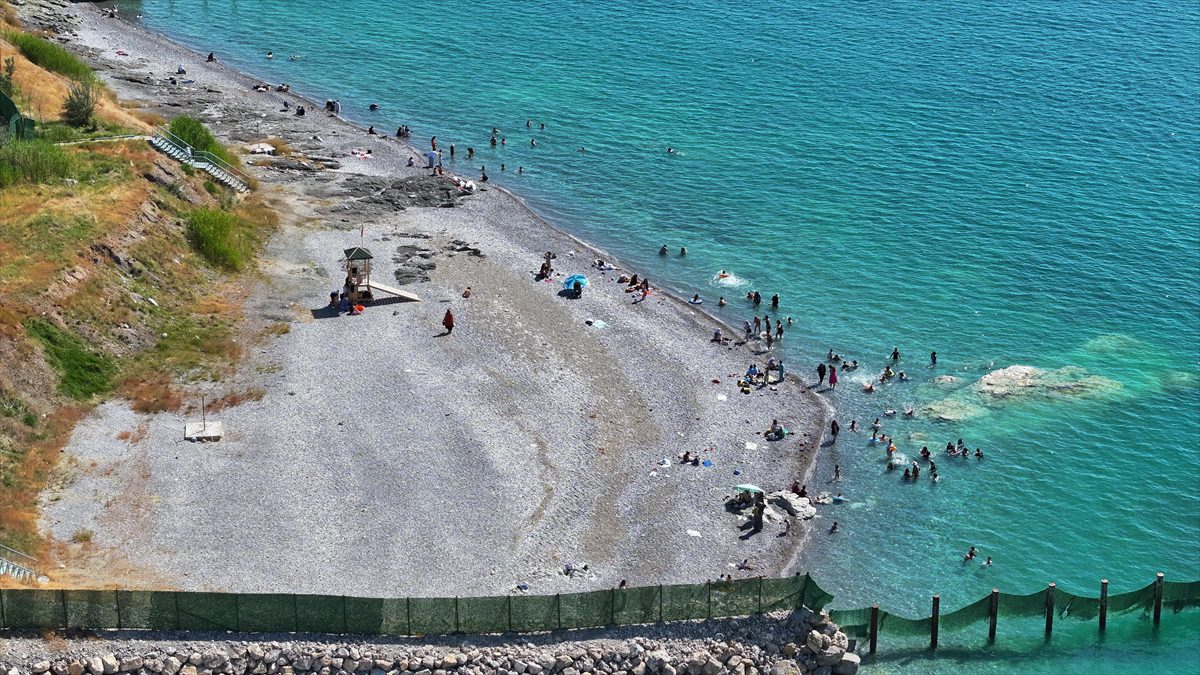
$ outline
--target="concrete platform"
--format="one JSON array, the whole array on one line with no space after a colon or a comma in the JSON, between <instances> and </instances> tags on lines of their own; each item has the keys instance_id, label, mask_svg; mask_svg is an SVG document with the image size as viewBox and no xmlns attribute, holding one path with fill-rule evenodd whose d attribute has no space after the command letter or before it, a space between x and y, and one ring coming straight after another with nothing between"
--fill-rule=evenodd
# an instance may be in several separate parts
<instances>
[{"instance_id":1,"label":"concrete platform","mask_svg":"<svg viewBox=\"0 0 1200 675\"><path fill-rule=\"evenodd\" d=\"M185 423L185 440L194 441L217 441L221 439L223 435L223 423L219 421L211 421L206 424L202 422L189 422Z\"/></svg>"}]
</instances>

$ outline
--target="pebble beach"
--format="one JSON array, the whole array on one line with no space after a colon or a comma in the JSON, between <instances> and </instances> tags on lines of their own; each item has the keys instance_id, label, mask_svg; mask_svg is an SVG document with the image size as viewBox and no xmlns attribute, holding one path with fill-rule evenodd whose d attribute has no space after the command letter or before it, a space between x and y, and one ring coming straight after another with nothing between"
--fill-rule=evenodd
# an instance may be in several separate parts
<instances>
[{"instance_id":1,"label":"pebble beach","mask_svg":"<svg viewBox=\"0 0 1200 675\"><path fill-rule=\"evenodd\" d=\"M752 362L762 368L769 355L758 341L710 342L718 327L734 338L742 333L662 290L636 305L617 276L633 273L612 256L554 228L508 191L483 183L471 194L406 163L421 153L401 141L374 135L324 111L300 92L256 92L257 81L121 19L107 18L90 6L32 2L22 10L33 23L58 24L65 45L91 62L118 97L155 112L196 115L233 148L276 137L295 150L289 158L268 158L249 170L284 213L282 226L261 257L259 278L236 297L254 326L287 324L279 336L255 344L231 380L206 386L211 394L255 389L262 397L219 412L226 436L214 445L181 442L184 414L138 414L121 401L106 403L80 422L65 452L64 475L43 502L43 530L62 542L83 527L96 533L90 565L106 585L144 583L189 590L443 596L515 593L518 584L540 594L733 577L792 574L800 550L829 528L823 517L794 523L780 511L758 535L746 536L746 519L724 509L734 484L751 483L772 491L807 482L812 493L837 490L808 475L832 417L831 406L797 376L743 394L734 384ZM374 277L419 295L421 302L371 306L360 316L331 315L324 307L330 291L340 287L342 250L360 244L374 253ZM562 278L578 272L591 281L578 300L561 296ZM555 253L556 276L538 283L534 275L546 251ZM793 434L770 443L761 434L776 418ZM441 318L449 307L458 319L453 335L442 335ZM682 466L677 454L699 452L706 465ZM141 425L147 432L135 443L116 436ZM599 257L618 269L602 272L591 265Z\"/></svg>"}]
</instances>

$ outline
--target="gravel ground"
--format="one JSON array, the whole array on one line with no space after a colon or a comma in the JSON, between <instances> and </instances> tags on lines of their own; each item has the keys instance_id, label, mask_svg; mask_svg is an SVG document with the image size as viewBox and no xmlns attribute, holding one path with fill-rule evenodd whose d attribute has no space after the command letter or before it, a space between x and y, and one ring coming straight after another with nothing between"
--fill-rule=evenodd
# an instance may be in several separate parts
<instances>
[{"instance_id":1,"label":"gravel ground","mask_svg":"<svg viewBox=\"0 0 1200 675\"><path fill-rule=\"evenodd\" d=\"M261 386L264 398L219 412L226 439L205 445L181 442L183 418L180 414L140 415L118 400L101 406L79 424L64 454L61 480L43 496L43 530L62 542L82 528L95 532L92 545L71 547L71 556L136 563L140 584L199 590L443 596L506 593L523 581L537 594L615 586L691 582L724 574L790 574L806 528L775 524L747 540L723 504L732 484L748 482L777 490L806 475L832 411L797 378L744 396L732 384L750 361L766 359L752 346L709 343L716 321L663 293L635 306L614 279L588 267L599 253L541 221L514 196L496 187L462 198L454 208L396 208L375 198L392 179L423 173L403 166L410 150L319 113L299 118L277 112L281 94L246 94L252 80L122 21L101 18L93 8L72 4L75 49L88 47L114 91L165 110L199 112L220 135L239 140L253 122L256 136L279 136L308 154L337 157L343 169L322 172L255 169L255 175L291 209L285 225L267 247L261 283L247 284L246 308L253 317L288 320L289 332L259 345L232 380L209 387L214 392ZM429 281L407 285L423 302L375 306L359 317L316 318L330 290L339 286L341 249L355 245L364 222L377 278L391 284L397 247L417 245L437 251ZM562 273L586 272L593 282L577 301L558 296L559 283L534 283L532 274L545 250L556 251ZM714 467L657 466L660 460L707 448ZM776 417L798 434L789 440L767 444L760 433ZM195 87L171 87L162 78L184 62ZM459 317L453 336L438 336L447 306ZM559 573L566 562L589 565L589 573L571 578ZM446 250L455 240L481 249L484 257ZM347 158L347 150L370 144L371 160ZM731 569L743 557L756 563L753 573ZM141 440L120 440L116 434L141 427ZM43 1L23 9L30 17L46 11ZM387 176L387 181L365 181L356 174ZM95 585L115 582L101 571Z\"/></svg>"}]
</instances>

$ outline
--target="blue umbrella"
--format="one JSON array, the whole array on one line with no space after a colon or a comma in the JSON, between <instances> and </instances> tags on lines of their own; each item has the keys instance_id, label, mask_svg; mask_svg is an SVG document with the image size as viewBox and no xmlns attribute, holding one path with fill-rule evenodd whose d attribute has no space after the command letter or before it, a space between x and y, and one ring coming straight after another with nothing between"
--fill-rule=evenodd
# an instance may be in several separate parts
<instances>
[{"instance_id":1,"label":"blue umbrella","mask_svg":"<svg viewBox=\"0 0 1200 675\"><path fill-rule=\"evenodd\" d=\"M566 278L563 283L563 288L569 290L574 288L576 282L578 282L581 287L586 287L589 282L585 275L575 274Z\"/></svg>"}]
</instances>

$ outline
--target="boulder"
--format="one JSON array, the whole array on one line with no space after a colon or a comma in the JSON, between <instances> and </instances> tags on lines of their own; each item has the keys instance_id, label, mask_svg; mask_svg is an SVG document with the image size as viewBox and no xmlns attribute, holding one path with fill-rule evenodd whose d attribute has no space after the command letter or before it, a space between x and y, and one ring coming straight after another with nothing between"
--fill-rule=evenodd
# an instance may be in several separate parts
<instances>
[{"instance_id":1,"label":"boulder","mask_svg":"<svg viewBox=\"0 0 1200 675\"><path fill-rule=\"evenodd\" d=\"M831 666L840 663L845 651L835 646L830 645L817 654L816 658L818 666Z\"/></svg>"},{"instance_id":2,"label":"boulder","mask_svg":"<svg viewBox=\"0 0 1200 675\"><path fill-rule=\"evenodd\" d=\"M133 656L120 661L118 669L121 672L134 672L143 667L144 663L144 659L139 656Z\"/></svg>"},{"instance_id":3,"label":"boulder","mask_svg":"<svg viewBox=\"0 0 1200 675\"><path fill-rule=\"evenodd\" d=\"M770 675L800 675L800 669L796 662L791 660L782 660L774 663L770 670Z\"/></svg>"},{"instance_id":4,"label":"boulder","mask_svg":"<svg viewBox=\"0 0 1200 675\"><path fill-rule=\"evenodd\" d=\"M49 671L52 665L50 661L44 660L36 663L31 667L31 671L35 674L40 674Z\"/></svg>"},{"instance_id":5,"label":"boulder","mask_svg":"<svg viewBox=\"0 0 1200 675\"><path fill-rule=\"evenodd\" d=\"M113 654L108 654L100 658L102 665L102 672L106 675L111 675L117 672L120 663L117 657Z\"/></svg>"},{"instance_id":6,"label":"boulder","mask_svg":"<svg viewBox=\"0 0 1200 675\"><path fill-rule=\"evenodd\" d=\"M839 663L834 666L833 671L835 675L856 675L861 664L861 658L857 654L849 653L845 653Z\"/></svg>"},{"instance_id":7,"label":"boulder","mask_svg":"<svg viewBox=\"0 0 1200 675\"><path fill-rule=\"evenodd\" d=\"M816 510L807 497L800 497L789 490L784 490L768 494L767 499L770 504L778 507L792 516L804 520L810 519L816 516Z\"/></svg>"}]
</instances>

